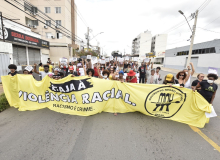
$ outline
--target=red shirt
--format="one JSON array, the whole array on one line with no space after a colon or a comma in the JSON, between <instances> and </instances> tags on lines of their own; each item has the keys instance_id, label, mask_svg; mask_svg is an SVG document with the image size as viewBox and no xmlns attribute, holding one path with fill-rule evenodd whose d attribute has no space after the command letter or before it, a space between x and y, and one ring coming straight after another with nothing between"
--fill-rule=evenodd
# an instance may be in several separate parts
<instances>
[{"instance_id":1,"label":"red shirt","mask_svg":"<svg viewBox=\"0 0 220 160\"><path fill-rule=\"evenodd\" d=\"M130 83L137 83L137 77L133 78L132 80L128 81L128 77L126 77L126 81Z\"/></svg>"},{"instance_id":2,"label":"red shirt","mask_svg":"<svg viewBox=\"0 0 220 160\"><path fill-rule=\"evenodd\" d=\"M94 69L94 76L98 77L98 75L99 77L98 70L95 66Z\"/></svg>"},{"instance_id":3,"label":"red shirt","mask_svg":"<svg viewBox=\"0 0 220 160\"><path fill-rule=\"evenodd\" d=\"M73 66L69 66L69 70L74 70L74 67Z\"/></svg>"}]
</instances>

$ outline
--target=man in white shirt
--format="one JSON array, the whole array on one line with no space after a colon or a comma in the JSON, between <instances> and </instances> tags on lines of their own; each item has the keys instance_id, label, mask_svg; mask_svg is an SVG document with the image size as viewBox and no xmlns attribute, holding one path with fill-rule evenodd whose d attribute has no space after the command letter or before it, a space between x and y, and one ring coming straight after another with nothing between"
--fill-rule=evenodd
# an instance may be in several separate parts
<instances>
[{"instance_id":1,"label":"man in white shirt","mask_svg":"<svg viewBox=\"0 0 220 160\"><path fill-rule=\"evenodd\" d=\"M37 71L36 66L38 65L36 64L35 63L34 72L41 75L42 79L47 75L53 75L53 73L51 72L49 72L49 66L48 65L44 65L44 71Z\"/></svg>"},{"instance_id":2,"label":"man in white shirt","mask_svg":"<svg viewBox=\"0 0 220 160\"><path fill-rule=\"evenodd\" d=\"M192 71L190 76L188 80L185 84L185 88L190 88L191 90L191 78L195 72L195 69L193 63L192 62L190 63ZM184 69L183 71L187 74L188 74L188 69Z\"/></svg>"}]
</instances>

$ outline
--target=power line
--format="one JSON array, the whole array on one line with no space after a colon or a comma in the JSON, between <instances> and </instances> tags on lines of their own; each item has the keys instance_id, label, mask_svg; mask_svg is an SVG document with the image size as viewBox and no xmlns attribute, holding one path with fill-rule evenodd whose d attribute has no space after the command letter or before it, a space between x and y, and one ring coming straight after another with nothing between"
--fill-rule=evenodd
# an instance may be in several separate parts
<instances>
[{"instance_id":1,"label":"power line","mask_svg":"<svg viewBox=\"0 0 220 160\"><path fill-rule=\"evenodd\" d=\"M220 34L220 32L218 32L206 29L205 28L197 27L198 28L202 29L203 30L211 32L218 33Z\"/></svg>"},{"instance_id":2,"label":"power line","mask_svg":"<svg viewBox=\"0 0 220 160\"><path fill-rule=\"evenodd\" d=\"M5 1L13 6L18 9L30 16L44 24L46 24L44 22L38 19L32 15L27 13L23 10L18 7L14 4L13 4L10 2L6 0ZM65 36L71 39L71 37L68 35L59 31L61 33ZM57 29L50 26L47 26L55 30L57 30ZM17 3L23 6L24 7L23 5L18 2ZM75 39L73 39L71 40L75 41ZM25 7L26 8L28 9L29 8ZM41 17L43 19L40 15L39 17ZM17 0L15 0L15 1L16 1ZM29 9L29 10L30 10L31 9Z\"/></svg>"},{"instance_id":3,"label":"power line","mask_svg":"<svg viewBox=\"0 0 220 160\"><path fill-rule=\"evenodd\" d=\"M219 18L220 18L220 16L218 17L206 25L204 28L206 27L215 21Z\"/></svg>"},{"instance_id":4,"label":"power line","mask_svg":"<svg viewBox=\"0 0 220 160\"><path fill-rule=\"evenodd\" d=\"M55 23L54 27L55 26L57 25L55 20L54 20L46 14L40 10L38 8L38 10L44 17L44 18L39 15L39 14L37 15L46 21L45 17L48 18L54 22ZM72 36L76 38L73 38L77 40L78 39L80 41L82 41L82 39L67 29L61 25L59 26L66 30L65 32L64 30L64 32L68 33L66 31L71 32L69 33L73 35ZM25 4L28 4L32 7L36 7L29 2L25 0L22 0L27 3ZM28 9L31 10L23 5L21 6L23 6L27 9ZM65 18L62 14L61 12L61 15Z\"/></svg>"},{"instance_id":5,"label":"power line","mask_svg":"<svg viewBox=\"0 0 220 160\"><path fill-rule=\"evenodd\" d=\"M203 9L199 10L199 12L200 13L208 6L211 1L212 0L208 0L206 3L206 5L205 3L203 7L200 7Z\"/></svg>"}]
</instances>

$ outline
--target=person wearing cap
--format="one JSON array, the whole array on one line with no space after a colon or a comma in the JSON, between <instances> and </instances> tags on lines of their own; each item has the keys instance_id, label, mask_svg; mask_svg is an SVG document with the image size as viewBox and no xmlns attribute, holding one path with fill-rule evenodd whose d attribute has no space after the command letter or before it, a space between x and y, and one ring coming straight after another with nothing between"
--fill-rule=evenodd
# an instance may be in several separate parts
<instances>
[{"instance_id":1,"label":"person wearing cap","mask_svg":"<svg viewBox=\"0 0 220 160\"><path fill-rule=\"evenodd\" d=\"M124 81L125 83L125 80L123 76L124 76L124 72L123 71L119 71L119 78L118 76L117 80L123 83Z\"/></svg>"},{"instance_id":2,"label":"person wearing cap","mask_svg":"<svg viewBox=\"0 0 220 160\"><path fill-rule=\"evenodd\" d=\"M17 66L13 64L10 64L8 67L9 70L10 68L10 72L7 74L13 76L17 74L19 72L15 71L17 70Z\"/></svg>"},{"instance_id":3,"label":"person wearing cap","mask_svg":"<svg viewBox=\"0 0 220 160\"><path fill-rule=\"evenodd\" d=\"M37 64L35 64L34 68L34 72L41 75L42 79L47 75L51 74L50 75L54 73L50 72L49 71L49 66L48 65L44 65L44 71L37 71L36 67L37 69Z\"/></svg>"},{"instance_id":4,"label":"person wearing cap","mask_svg":"<svg viewBox=\"0 0 220 160\"><path fill-rule=\"evenodd\" d=\"M179 84L178 80L176 80L172 74L167 74L165 77L164 82L163 80L163 84L173 86L171 85Z\"/></svg>"},{"instance_id":5,"label":"person wearing cap","mask_svg":"<svg viewBox=\"0 0 220 160\"><path fill-rule=\"evenodd\" d=\"M133 83L137 83L137 77L135 75L137 74L132 70L130 70L128 74L127 72L126 82Z\"/></svg>"}]
</instances>

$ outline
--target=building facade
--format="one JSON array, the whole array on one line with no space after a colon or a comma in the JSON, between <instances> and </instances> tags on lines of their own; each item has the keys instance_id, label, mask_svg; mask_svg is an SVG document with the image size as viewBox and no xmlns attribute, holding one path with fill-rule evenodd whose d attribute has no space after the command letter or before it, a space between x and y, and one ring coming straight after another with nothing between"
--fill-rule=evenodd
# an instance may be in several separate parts
<instances>
[{"instance_id":1,"label":"building facade","mask_svg":"<svg viewBox=\"0 0 220 160\"><path fill-rule=\"evenodd\" d=\"M202 73L207 74L208 72L209 67L217 68L218 70L218 74L220 74L220 62L219 64L220 56L220 39L216 39L211 41L195 44L194 43L192 54L192 56L191 63L192 61L195 67L196 73ZM187 62L189 51L190 46L188 45L189 46L185 46L172 49L166 50L165 55L164 67L169 68L177 69L181 70L185 68Z\"/></svg>"},{"instance_id":2,"label":"building facade","mask_svg":"<svg viewBox=\"0 0 220 160\"><path fill-rule=\"evenodd\" d=\"M75 5L74 0L61 0L57 1L37 0L29 0L25 1L9 1L10 3L3 1L1 2L0 9L5 17L14 19L18 19L15 21L27 27L32 31L42 37L42 39L50 42L49 50L47 49L41 49L41 54L43 58L50 57L53 62L58 62L61 57L65 57L68 58L72 56L72 52L73 48L77 48L75 39L76 33L76 18Z\"/></svg>"},{"instance_id":3,"label":"building facade","mask_svg":"<svg viewBox=\"0 0 220 160\"><path fill-rule=\"evenodd\" d=\"M151 47L152 35L150 31L145 31L144 33L140 33L132 42L132 55L137 55L138 53L139 57L140 57L151 51Z\"/></svg>"},{"instance_id":4,"label":"building facade","mask_svg":"<svg viewBox=\"0 0 220 160\"><path fill-rule=\"evenodd\" d=\"M5 42L1 42L0 45L0 53L7 54L8 54L10 59L10 63L18 66L33 65L37 62L39 64L42 60L42 50L47 51L49 51L49 42L42 39L41 40L41 35L32 31L31 30L31 29L24 25L14 22L9 19L5 18L3 18L4 28L4 36ZM3 41L2 26L0 26L0 27L0 39L2 39ZM0 23L1 25L1 20Z\"/></svg>"},{"instance_id":5,"label":"building facade","mask_svg":"<svg viewBox=\"0 0 220 160\"><path fill-rule=\"evenodd\" d=\"M157 34L159 35L154 35L156 36L152 37L151 49L151 53L153 53L154 57L155 55L154 62L157 62L163 64L164 60L166 47L167 45L167 41L168 35L166 34Z\"/></svg>"}]
</instances>

